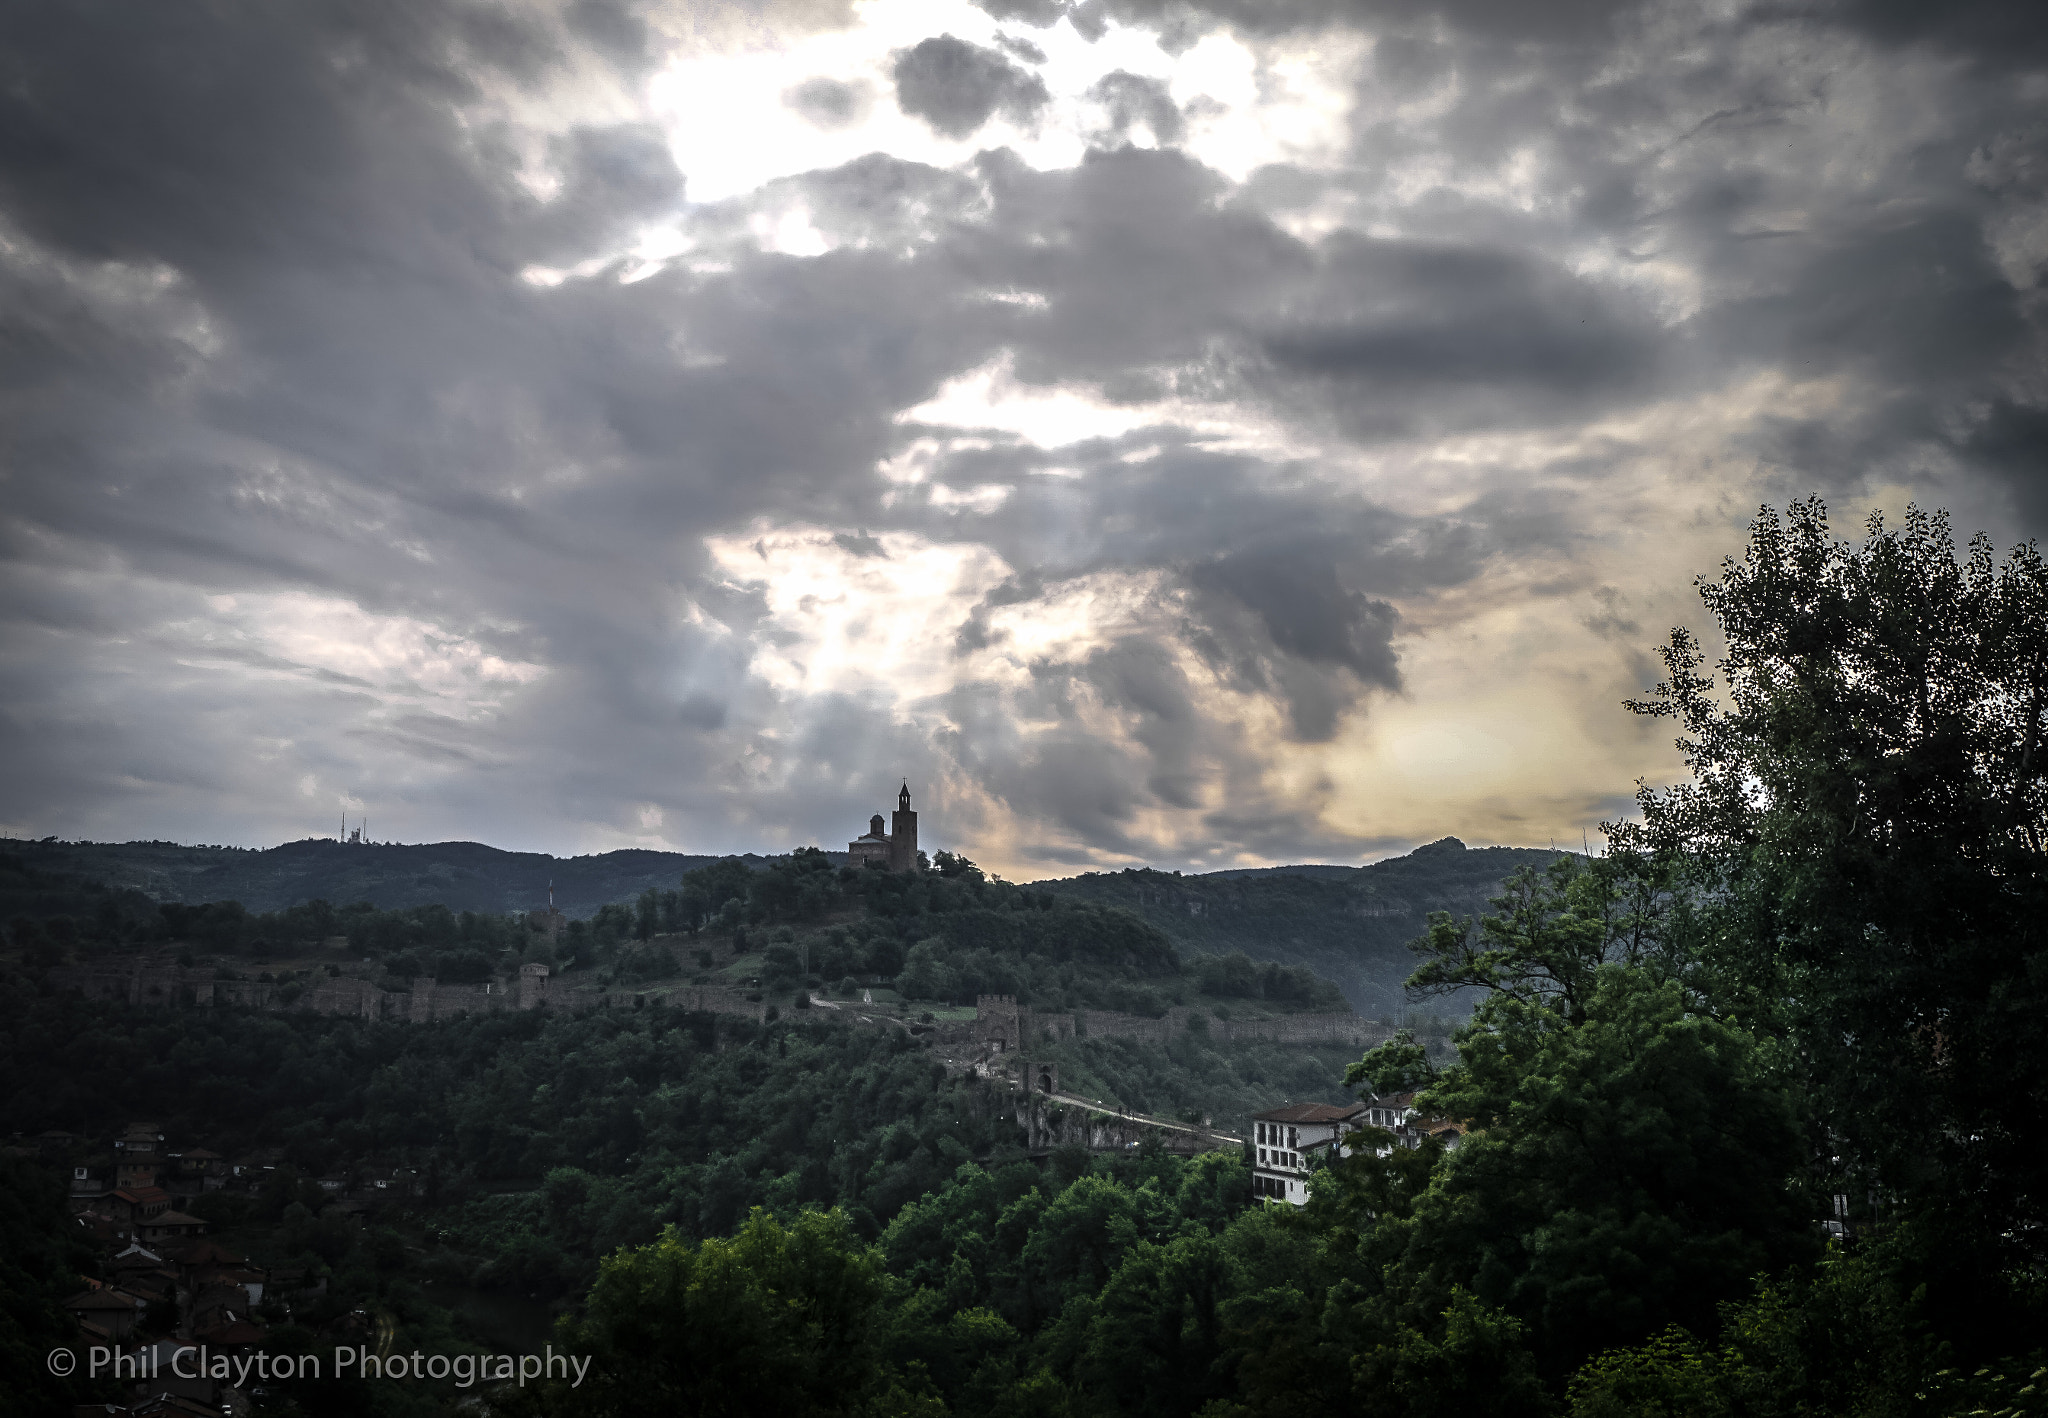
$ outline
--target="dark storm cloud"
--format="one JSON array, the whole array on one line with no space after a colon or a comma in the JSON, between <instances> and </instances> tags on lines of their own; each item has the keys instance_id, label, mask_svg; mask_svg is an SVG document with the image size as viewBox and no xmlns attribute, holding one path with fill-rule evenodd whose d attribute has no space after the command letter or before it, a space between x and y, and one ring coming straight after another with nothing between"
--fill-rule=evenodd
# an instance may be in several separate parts
<instances>
[{"instance_id":1,"label":"dark storm cloud","mask_svg":"<svg viewBox=\"0 0 2048 1418\"><path fill-rule=\"evenodd\" d=\"M837 521L851 504L840 480L887 446L890 413L979 351L942 332L913 337L935 282L879 255L807 263L755 255L723 281L673 272L629 286L587 280L545 290L518 279L526 262L572 264L681 200L682 182L660 141L639 125L569 131L542 154L560 195L544 202L522 186L510 133L457 116L494 82L534 83L572 35L439 9L332 11L319 23L259 6L217 12L14 7L0 23L0 198L12 245L5 263L7 546L52 574L124 572L218 592L311 594L446 626L485 653L545 664L545 677L492 719L470 723L465 753L482 766L528 760L541 775L507 830L560 819L547 782L615 817L622 789L678 803L716 793L736 745L681 736L777 712L742 685L749 647L727 627L677 624L694 591L717 604L718 585L702 576L701 532L779 505ZM202 742L178 749L157 722L221 723L227 684L171 670L193 647L174 634L159 648L114 648L160 608L94 615L100 632L63 643L17 637L4 675L18 735L79 772L67 793L24 801L19 811L61 815L167 773L134 756L206 759ZM389 815L439 811L403 762L339 764L351 736L447 764L451 749L413 727L273 682L266 716L293 734L300 769L381 795ZM28 686L51 679L77 687L117 652L157 692L84 717ZM289 823L295 803L220 773L220 811ZM806 831L809 802L756 806L756 843ZM717 358L687 364L678 329ZM744 594L721 606L745 631Z\"/></svg>"},{"instance_id":2,"label":"dark storm cloud","mask_svg":"<svg viewBox=\"0 0 2048 1418\"><path fill-rule=\"evenodd\" d=\"M1075 8L1064 0L984 0L979 7L998 21L1018 21L1037 28L1049 28Z\"/></svg>"},{"instance_id":3,"label":"dark storm cloud","mask_svg":"<svg viewBox=\"0 0 2048 1418\"><path fill-rule=\"evenodd\" d=\"M1520 253L1472 245L1342 236L1325 243L1314 282L1261 335L1260 348L1284 377L1326 385L1346 420L1361 430L1407 433L1451 417L1468 426L1504 417L1527 422L1538 405L1561 418L1644 391L1652 385L1665 338L1641 311L1550 263Z\"/></svg>"},{"instance_id":4,"label":"dark storm cloud","mask_svg":"<svg viewBox=\"0 0 2048 1418\"><path fill-rule=\"evenodd\" d=\"M905 113L925 119L937 133L954 138L968 138L998 113L1017 121L1028 121L1051 97L1041 79L1007 60L1001 52L977 46L948 34L924 40L898 55L892 70L899 105Z\"/></svg>"},{"instance_id":5,"label":"dark storm cloud","mask_svg":"<svg viewBox=\"0 0 2048 1418\"><path fill-rule=\"evenodd\" d=\"M1000 32L996 37L996 47L1030 65L1043 65L1048 59L1046 52L1036 44L1023 37Z\"/></svg>"},{"instance_id":6,"label":"dark storm cloud","mask_svg":"<svg viewBox=\"0 0 2048 1418\"><path fill-rule=\"evenodd\" d=\"M632 5L623 0L574 0L565 13L565 20L572 33L596 47L615 62L627 65L636 65L645 60L648 34L646 25Z\"/></svg>"},{"instance_id":7,"label":"dark storm cloud","mask_svg":"<svg viewBox=\"0 0 2048 1418\"><path fill-rule=\"evenodd\" d=\"M1552 260L1487 244L1337 235L1312 245L1290 235L1263 213L1219 201L1226 188L1218 175L1179 152L1125 148L1090 151L1075 170L1039 174L996 154L981 163L993 204L990 220L959 232L955 258L981 282L1043 296L1046 308L1005 332L1026 381L1094 378L1110 397L1144 400L1172 393L1269 397L1288 412L1329 418L1364 436L1399 436L1582 415L1652 390L1668 338L1634 298L1574 275Z\"/></svg>"},{"instance_id":8,"label":"dark storm cloud","mask_svg":"<svg viewBox=\"0 0 2048 1418\"><path fill-rule=\"evenodd\" d=\"M1046 28L1066 16L1084 37L1098 37L1103 19L1151 27L1177 35L1184 48L1204 29L1227 27L1252 35L1271 35L1348 24L1368 26L1441 22L1462 29L1519 39L1598 34L1630 0L1558 0L1537 6L1512 0L1083 0L979 0L980 8L999 20L1014 18Z\"/></svg>"},{"instance_id":9,"label":"dark storm cloud","mask_svg":"<svg viewBox=\"0 0 2048 1418\"><path fill-rule=\"evenodd\" d=\"M950 171L879 153L703 207L658 129L633 121L528 131L511 115L593 64L632 86L666 55L636 6L579 0L559 7L16 4L0 13L0 618L5 732L39 752L11 782L0 818L229 838L293 836L301 776L450 826L559 847L563 819L632 828L648 807L694 846L773 847L865 822L877 763L949 782L1046 830L1048 860L1155 854L1158 813L1202 814L1192 854L1351 855L1378 841L1327 827L1328 783L1274 795L1262 733L1325 743L1407 690L1425 607L1509 564L1563 559L1613 533L1615 470L1655 452L1601 432L1529 471L1481 464L1435 515L1395 512L1372 492L1418 438L1539 435L1722 392L1759 373L1834 391L1754 413L1729 442L1806 490L1931 469L2047 528L2039 227L2048 192L2044 99L2020 72L2042 53L2023 6L1766 8L1689 27L1683 10L1590 3L988 3L989 14L1033 27L1144 22L1176 53L1216 27L1263 39L1344 26L1366 34L1343 161L1266 166L1239 183L1190 155L1202 125L1156 79L1110 71L1089 92L1094 151L1065 169L997 150ZM988 548L1010 573L975 606L943 601L961 680L926 701L770 686L754 671L764 652L793 649L755 572L713 563L705 541L794 523L881 576L893 535ZM895 421L951 378L1003 356L1019 382L1159 408L1153 426L1062 445ZM1030 125L1051 101L1029 39L985 49L947 35L895 56L897 102L943 135L970 137L999 115ZM1021 612L1119 576L1158 590L1102 643L1032 658L1024 687L973 680ZM1209 407L1344 444L1360 461L1242 451L1183 424ZM857 123L873 97L854 81L793 71L775 92L820 129ZM648 275L620 254L643 225L683 214L694 256ZM1584 584L1569 614L1620 645L1649 612ZM799 211L834 249L810 258L762 251L759 229ZM903 487L874 468L930 442L928 480Z\"/></svg>"},{"instance_id":10,"label":"dark storm cloud","mask_svg":"<svg viewBox=\"0 0 2048 1418\"><path fill-rule=\"evenodd\" d=\"M1939 5L1921 5L1909 0L1853 0L1839 8L1790 8L1794 14L1805 14L1849 25L1887 44L1901 47L1927 45L1949 52L1962 54L1996 69L2048 67L2048 25L2037 7L1994 0L1957 0Z\"/></svg>"},{"instance_id":11,"label":"dark storm cloud","mask_svg":"<svg viewBox=\"0 0 2048 1418\"><path fill-rule=\"evenodd\" d=\"M1133 129L1141 126L1148 130L1158 145L1170 145L1181 140L1185 126L1179 107L1173 101L1166 85L1159 80L1118 70L1103 77L1089 90L1089 97L1103 104L1109 113L1105 137L1112 142L1123 141Z\"/></svg>"},{"instance_id":12,"label":"dark storm cloud","mask_svg":"<svg viewBox=\"0 0 2048 1418\"><path fill-rule=\"evenodd\" d=\"M1273 644L1286 653L1310 663L1348 668L1362 681L1390 689L1400 687L1390 640L1399 618L1390 605L1343 586L1330 560L1305 559L1296 547L1281 551L1227 555L1197 566L1190 579L1198 589L1233 600L1258 617Z\"/></svg>"}]
</instances>

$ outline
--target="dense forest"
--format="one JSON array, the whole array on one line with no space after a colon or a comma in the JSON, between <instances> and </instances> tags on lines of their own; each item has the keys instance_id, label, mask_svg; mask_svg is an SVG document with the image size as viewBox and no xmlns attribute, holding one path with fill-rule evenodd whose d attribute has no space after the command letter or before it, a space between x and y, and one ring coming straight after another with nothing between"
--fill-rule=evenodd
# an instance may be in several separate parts
<instances>
[{"instance_id":1,"label":"dense forest","mask_svg":"<svg viewBox=\"0 0 2048 1418\"><path fill-rule=\"evenodd\" d=\"M265 849L142 841L115 843L0 839L0 850L41 872L92 879L114 889L133 888L154 900L192 903L234 899L258 915L315 900L368 903L385 911L440 904L456 912L509 913L544 908L551 896L563 911L582 917L609 903L630 899L649 887L670 885L682 873L717 858L643 849L626 849L572 858L509 851L470 841L424 844L348 843L329 838L309 838ZM765 858L740 859L759 866Z\"/></svg>"},{"instance_id":2,"label":"dense forest","mask_svg":"<svg viewBox=\"0 0 2048 1418\"><path fill-rule=\"evenodd\" d=\"M438 905L386 911L362 902L339 908L321 899L257 915L236 902L157 903L133 888L114 889L0 856L0 910L8 910L9 942L32 968L105 959L148 947L176 950L184 961L211 960L230 975L288 961L302 970L350 962L376 965L395 988L416 976L471 983L509 975L525 962L590 973L605 983L677 977L754 985L792 1005L832 986L851 994L858 980L935 1004L970 1004L982 993L1005 994L1042 1011L1095 1007L1158 1017L1171 1005L1210 997L1242 1009L1342 1009L1342 995L1309 969L1231 955L1184 960L1167 936L1126 910L990 879L968 859L941 851L927 873L893 874L834 865L826 853L808 848L754 868L733 857L685 872L676 888L647 888L630 904L608 903L586 921L453 910Z\"/></svg>"},{"instance_id":3,"label":"dense forest","mask_svg":"<svg viewBox=\"0 0 2048 1418\"><path fill-rule=\"evenodd\" d=\"M406 1344L465 1343L421 1285L439 1273L561 1296L556 1344L593 1360L590 1381L493 1388L480 1399L501 1414L981 1414L1266 1418L1270 1415L1986 1415L2031 1413L2048 1370L2048 1035L2037 1026L2048 1000L2048 779L2040 731L2048 688L2048 571L2030 546L1999 563L1981 541L1957 558L1944 521L1919 514L1842 544L1810 502L1758 519L1747 554L1701 587L1727 653L1712 666L1686 630L1662 649L1666 678L1631 709L1676 724L1692 775L1673 789L1646 789L1599 857L1559 856L1517 869L1482 913L1432 915L1410 952L1414 998L1478 997L1448 1059L1398 1035L1330 1080L1367 1095L1417 1090L1416 1106L1466 1125L1458 1146L1391 1147L1369 1128L1315 1172L1307 1206L1253 1205L1242 1155L1022 1155L1001 1083L949 1074L910 1038L789 1018L759 1025L655 1009L576 1021L512 1015L415 1029L294 1018L143 1016L48 996L25 968L7 984L7 1117L34 1120L53 1107L172 1107L187 1076L221 1080L185 1106L192 1127L241 1117L284 1128L305 1168L358 1148L402 1150L434 1167L438 1193L358 1226L334 1216L294 1170L218 1214L330 1269L330 1300L272 1331L272 1347L320 1344L355 1311L385 1316ZM999 967L1035 998L1171 993L1260 972L1180 957L1136 915L989 882L955 857L929 880L869 881L795 858L723 900L699 878L676 888L680 930L788 931L797 979L839 930L848 958L891 941L952 989ZM53 1392L30 1359L68 1258L55 1197L11 1169L10 1299L0 1343L24 1400ZM473 1392L327 1380L278 1384L262 1401L275 1413L423 1412ZM1067 926L1093 922L1105 964L1076 953Z\"/></svg>"},{"instance_id":4,"label":"dense forest","mask_svg":"<svg viewBox=\"0 0 2048 1418\"><path fill-rule=\"evenodd\" d=\"M393 919L415 921L420 944L446 940L451 920L503 921L546 906L550 885L564 914L614 935L623 911L628 935L639 933L649 891L655 893L657 930L677 930L678 878L712 866L717 859L635 850L570 859L506 852L472 843L355 846L315 839L262 851L159 843L0 842L0 918L68 916L81 925L113 917L95 938L149 938L136 932L163 901L220 913L233 901L255 924L238 934L242 944L347 934L355 945L377 945L404 931ZM1322 866L1190 875L1138 869L1035 883L1033 889L1081 902L1122 907L1162 932L1185 956L1245 954L1252 959L1304 966L1337 985L1356 1010L1374 1017L1401 1014L1408 942L1423 930L1431 910L1476 913L1514 869L1554 857L1550 850L1466 847L1446 838L1403 856L1364 867ZM495 925L469 926L501 948L511 935ZM782 858L726 858L759 872ZM843 865L844 853L821 853L817 859ZM1470 1000L1445 1004L1461 1014Z\"/></svg>"},{"instance_id":5,"label":"dense forest","mask_svg":"<svg viewBox=\"0 0 2048 1418\"><path fill-rule=\"evenodd\" d=\"M1231 871L1195 875L1136 869L1037 883L1038 887L1080 900L1124 907L1164 932L1185 951L1301 964L1336 984L1360 1013L1375 1017L1400 1014L1408 1006L1402 986L1413 962L1406 945L1424 930L1431 912L1476 915L1513 871L1553 860L1556 850L1498 847L1471 849L1455 838L1444 838L1405 855L1362 867L1320 866ZM1463 1015L1476 996L1438 1003L1438 1007Z\"/></svg>"}]
</instances>

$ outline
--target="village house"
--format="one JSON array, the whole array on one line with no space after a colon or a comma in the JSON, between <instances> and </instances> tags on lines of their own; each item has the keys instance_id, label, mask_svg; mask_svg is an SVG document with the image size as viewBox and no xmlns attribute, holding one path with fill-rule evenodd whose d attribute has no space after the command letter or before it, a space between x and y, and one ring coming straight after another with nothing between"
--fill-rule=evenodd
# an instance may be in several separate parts
<instances>
[{"instance_id":1,"label":"village house","mask_svg":"<svg viewBox=\"0 0 2048 1418\"><path fill-rule=\"evenodd\" d=\"M136 1238L146 1244L180 1240L203 1235L207 1226L203 1219L177 1210L166 1210L135 1224Z\"/></svg>"},{"instance_id":2,"label":"village house","mask_svg":"<svg viewBox=\"0 0 2048 1418\"><path fill-rule=\"evenodd\" d=\"M226 1159L204 1147L192 1149L172 1157L173 1167L170 1178L160 1182L180 1202L220 1188L227 1178L228 1170Z\"/></svg>"},{"instance_id":3,"label":"village house","mask_svg":"<svg viewBox=\"0 0 2048 1418\"><path fill-rule=\"evenodd\" d=\"M129 1239L141 1239L139 1227L170 1209L170 1196L159 1187L119 1188L100 1199L97 1209L115 1222L117 1236Z\"/></svg>"},{"instance_id":4,"label":"village house","mask_svg":"<svg viewBox=\"0 0 2048 1418\"><path fill-rule=\"evenodd\" d=\"M1336 1145L1344 1156L1343 1134L1357 1126L1369 1107L1361 1103L1344 1107L1322 1104L1290 1104L1253 1115L1253 1193L1256 1200L1284 1201L1298 1206L1307 1203L1310 1159L1322 1150Z\"/></svg>"},{"instance_id":5,"label":"village house","mask_svg":"<svg viewBox=\"0 0 2048 1418\"><path fill-rule=\"evenodd\" d=\"M115 1287L96 1285L62 1302L62 1307L76 1318L86 1336L105 1342L118 1341L133 1332L147 1307L146 1299Z\"/></svg>"},{"instance_id":6,"label":"village house","mask_svg":"<svg viewBox=\"0 0 2048 1418\"><path fill-rule=\"evenodd\" d=\"M1416 1148L1432 1137L1449 1149L1456 1147L1466 1131L1460 1123L1419 1115L1414 1107L1414 1091L1372 1098L1353 1105L1292 1104L1253 1115L1254 1197L1304 1205L1308 1197L1307 1180L1314 1164L1330 1156L1351 1156L1365 1143L1361 1130L1375 1128L1387 1136L1373 1146L1382 1153L1392 1147Z\"/></svg>"},{"instance_id":7,"label":"village house","mask_svg":"<svg viewBox=\"0 0 2048 1418\"><path fill-rule=\"evenodd\" d=\"M78 1163L71 1169L70 1192L74 1205L89 1204L113 1188L113 1165L110 1161Z\"/></svg>"}]
</instances>

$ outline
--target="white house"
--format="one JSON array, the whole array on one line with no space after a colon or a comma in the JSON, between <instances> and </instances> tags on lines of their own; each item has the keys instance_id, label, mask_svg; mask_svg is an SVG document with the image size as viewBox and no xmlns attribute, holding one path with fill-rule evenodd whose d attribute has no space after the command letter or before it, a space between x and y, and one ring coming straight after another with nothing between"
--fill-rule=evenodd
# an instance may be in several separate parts
<instances>
[{"instance_id":1,"label":"white house","mask_svg":"<svg viewBox=\"0 0 2048 1418\"><path fill-rule=\"evenodd\" d=\"M1342 1107L1314 1103L1285 1105L1253 1116L1254 1173L1253 1178L1254 1198L1279 1200L1301 1205L1306 1203L1310 1156L1335 1144L1341 1149L1341 1134L1360 1125L1369 1105L1361 1103Z\"/></svg>"},{"instance_id":2,"label":"white house","mask_svg":"<svg viewBox=\"0 0 2048 1418\"><path fill-rule=\"evenodd\" d=\"M1405 1092L1342 1107L1322 1104L1292 1104L1257 1114L1253 1118L1254 1199L1284 1200L1297 1205L1306 1204L1310 1160L1333 1148L1337 1156L1350 1156L1353 1150L1344 1137L1356 1129L1375 1128L1391 1134L1393 1146L1418 1148L1426 1137L1435 1136L1448 1147L1456 1147L1464 1129L1455 1123L1422 1117L1413 1109L1414 1092Z\"/></svg>"}]
</instances>

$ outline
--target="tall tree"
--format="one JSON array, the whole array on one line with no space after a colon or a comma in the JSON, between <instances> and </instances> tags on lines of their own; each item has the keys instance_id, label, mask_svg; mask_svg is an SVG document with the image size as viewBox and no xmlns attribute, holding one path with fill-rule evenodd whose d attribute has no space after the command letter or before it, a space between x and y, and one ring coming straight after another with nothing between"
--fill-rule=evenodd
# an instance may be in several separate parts
<instances>
[{"instance_id":1,"label":"tall tree","mask_svg":"<svg viewBox=\"0 0 2048 1418\"><path fill-rule=\"evenodd\" d=\"M1698 586L1727 650L1710 671L1703 640L1679 628L1661 652L1668 677L1632 710L1677 721L1691 779L1667 790L1638 789L1642 823L1609 828L1616 843L1694 874L1708 959L1782 1009L1781 1022L1805 1059L1842 1176L1920 1201L1919 1215L2012 1256L2048 1260L2048 1029L2048 955L2042 929L2048 901L2048 762L2042 721L2048 684L2048 571L2031 543L1999 560L1981 534L1959 556L1945 516L1909 509L1901 528L1872 516L1860 545L1835 540L1818 499L1759 514L1744 555Z\"/></svg>"}]
</instances>

